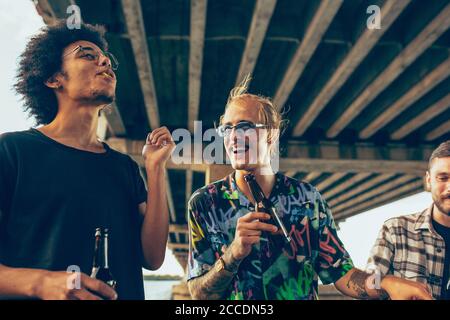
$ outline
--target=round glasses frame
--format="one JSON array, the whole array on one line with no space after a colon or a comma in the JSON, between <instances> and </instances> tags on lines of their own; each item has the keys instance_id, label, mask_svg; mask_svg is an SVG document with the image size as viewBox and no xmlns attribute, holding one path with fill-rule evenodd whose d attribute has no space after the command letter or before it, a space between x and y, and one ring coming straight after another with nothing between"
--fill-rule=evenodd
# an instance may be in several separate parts
<instances>
[{"instance_id":1,"label":"round glasses frame","mask_svg":"<svg viewBox=\"0 0 450 320\"><path fill-rule=\"evenodd\" d=\"M73 53L81 52L85 52L94 55L97 65L101 54L105 57L110 61L111 69L115 71L116 70L118 69L119 63L117 59L112 53L108 52L102 52L100 53L95 50L91 48L86 48L80 45L76 47L71 51L62 56L64 57L63 58Z\"/></svg>"},{"instance_id":2,"label":"round glasses frame","mask_svg":"<svg viewBox=\"0 0 450 320\"><path fill-rule=\"evenodd\" d=\"M256 124L249 121L241 121L235 125L231 125L227 124L217 126L216 122L214 122L214 126L217 133L220 137L226 137L230 135L233 129L240 130L238 129L243 129L244 132L250 129L268 128L268 125L258 123Z\"/></svg>"}]
</instances>

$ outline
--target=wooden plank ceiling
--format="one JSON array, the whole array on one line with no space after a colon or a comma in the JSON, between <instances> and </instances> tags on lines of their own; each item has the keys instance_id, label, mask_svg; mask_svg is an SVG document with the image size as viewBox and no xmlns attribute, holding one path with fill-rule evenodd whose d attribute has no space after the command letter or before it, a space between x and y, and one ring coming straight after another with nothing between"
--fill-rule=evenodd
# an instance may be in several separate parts
<instances>
[{"instance_id":1,"label":"wooden plank ceiling","mask_svg":"<svg viewBox=\"0 0 450 320\"><path fill-rule=\"evenodd\" d=\"M450 0L423 1L415 0L325 0L319 1L297 0L151 0L147 1L129 0L40 0L36 3L45 22L50 25L57 18L65 18L67 5L76 4L81 8L82 21L106 25L110 49L120 61L116 102L107 114L103 134L115 148L131 154L137 161L147 131L164 124L170 129L186 128L193 132L195 120L202 120L203 131L210 128L223 112L229 90L247 74L253 74L250 92L272 97L290 123L282 138L280 169L289 175L313 183L325 197L338 221L423 190L423 176L429 155L439 142L450 139ZM170 218L170 246L179 262L185 267L187 246L186 201L191 193L215 175L212 167L201 165L171 166L168 171ZM381 29L370 30L366 27L367 7L374 4L381 8Z\"/></svg>"}]
</instances>

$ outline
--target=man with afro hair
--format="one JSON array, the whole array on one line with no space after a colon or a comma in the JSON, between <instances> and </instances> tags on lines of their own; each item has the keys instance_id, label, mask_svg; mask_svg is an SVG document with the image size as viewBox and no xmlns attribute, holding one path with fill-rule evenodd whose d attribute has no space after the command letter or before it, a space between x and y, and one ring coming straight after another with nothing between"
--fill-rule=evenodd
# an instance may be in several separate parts
<instances>
[{"instance_id":1,"label":"man with afro hair","mask_svg":"<svg viewBox=\"0 0 450 320\"><path fill-rule=\"evenodd\" d=\"M159 268L164 260L168 231L168 213L165 180L165 165L174 148L174 143L167 128L161 127L148 134L143 154L147 179L147 191L136 163L128 156L113 150L96 136L99 112L114 101L117 78L114 72L119 63L108 50L103 27L84 24L78 29L69 30L64 20L55 25L46 27L29 41L20 59L15 89L22 96L25 111L36 120L37 127L25 131L11 132L0 135L0 298L69 299L144 299L142 267L154 270ZM117 283L115 290L101 281L87 276L91 271L94 248L94 236L96 228L109 228L109 267ZM78 269L79 273L73 275L69 272Z\"/></svg>"}]
</instances>

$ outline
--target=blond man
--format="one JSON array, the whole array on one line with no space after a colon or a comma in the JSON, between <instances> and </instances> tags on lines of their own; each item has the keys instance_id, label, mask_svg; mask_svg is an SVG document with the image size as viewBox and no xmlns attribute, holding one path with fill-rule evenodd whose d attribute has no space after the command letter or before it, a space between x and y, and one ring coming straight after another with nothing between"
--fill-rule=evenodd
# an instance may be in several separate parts
<instances>
[{"instance_id":1,"label":"blond man","mask_svg":"<svg viewBox=\"0 0 450 320\"><path fill-rule=\"evenodd\" d=\"M333 283L343 294L356 298L379 298L389 295L392 299L431 298L425 288L419 284L388 276L382 279L380 288L374 288L368 280L370 275L355 268L349 255L337 234L335 224L329 208L318 191L311 185L272 171L271 159L276 153L276 148L282 124L282 117L270 100L247 92L248 78L242 85L232 90L218 129L219 135L223 136L225 148L235 172L198 190L192 196L189 203L190 248L188 266L188 286L194 299L239 299L246 300L289 299L293 300L314 299L318 297L318 277L325 284ZM255 210L253 198L243 176L252 172L266 197L274 204L292 240L288 242L277 226L270 222L268 214Z\"/></svg>"}]
</instances>

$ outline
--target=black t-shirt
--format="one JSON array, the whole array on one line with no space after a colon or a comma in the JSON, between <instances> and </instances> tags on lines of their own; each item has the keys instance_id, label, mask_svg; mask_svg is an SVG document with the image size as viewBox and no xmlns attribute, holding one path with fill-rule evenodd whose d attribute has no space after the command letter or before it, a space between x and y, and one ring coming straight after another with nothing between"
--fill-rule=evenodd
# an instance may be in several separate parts
<instances>
[{"instance_id":1,"label":"black t-shirt","mask_svg":"<svg viewBox=\"0 0 450 320\"><path fill-rule=\"evenodd\" d=\"M140 239L140 230L143 218L139 215L138 204L146 201L147 193L137 165L130 157L113 150L105 144L106 153L95 153L76 149L57 142L35 129L24 131L7 133L0 135L0 263L10 267L36 268L57 271L65 271L71 265L79 266L81 271L89 275L91 271L94 246L94 235L96 227L104 227L110 229L109 264L112 273L116 280L119 299L144 299L142 271L143 254Z\"/></svg>"},{"instance_id":2,"label":"black t-shirt","mask_svg":"<svg viewBox=\"0 0 450 320\"><path fill-rule=\"evenodd\" d=\"M441 299L450 300L450 287L449 289L450 283L450 228L442 225L433 220L433 227L438 234L444 239L446 251L445 253L444 270L443 278L442 282Z\"/></svg>"}]
</instances>

